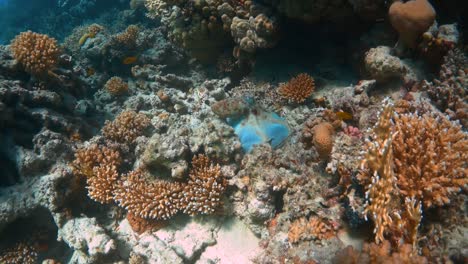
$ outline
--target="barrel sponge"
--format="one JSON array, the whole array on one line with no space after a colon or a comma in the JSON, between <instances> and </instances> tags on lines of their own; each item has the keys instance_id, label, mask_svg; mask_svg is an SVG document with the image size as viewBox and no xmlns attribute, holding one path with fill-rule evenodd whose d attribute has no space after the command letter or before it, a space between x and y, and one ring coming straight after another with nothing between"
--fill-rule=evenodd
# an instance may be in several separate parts
<instances>
[{"instance_id":1,"label":"barrel sponge","mask_svg":"<svg viewBox=\"0 0 468 264\"><path fill-rule=\"evenodd\" d=\"M435 21L436 12L430 3L426 0L411 0L405 3L400 1L393 2L389 9L389 18L392 25L399 34L401 40L407 47L414 48L417 44L417 40Z\"/></svg>"}]
</instances>

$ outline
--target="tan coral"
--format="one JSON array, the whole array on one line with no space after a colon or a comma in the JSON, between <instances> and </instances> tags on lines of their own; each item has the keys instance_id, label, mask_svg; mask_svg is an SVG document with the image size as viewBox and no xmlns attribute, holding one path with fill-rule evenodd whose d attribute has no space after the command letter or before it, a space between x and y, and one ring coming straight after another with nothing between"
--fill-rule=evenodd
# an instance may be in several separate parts
<instances>
[{"instance_id":1,"label":"tan coral","mask_svg":"<svg viewBox=\"0 0 468 264\"><path fill-rule=\"evenodd\" d=\"M93 176L87 178L87 182L88 196L92 199L99 203L106 204L113 202L113 193L119 177L119 174L115 165L105 164L101 165L93 168Z\"/></svg>"},{"instance_id":2,"label":"tan coral","mask_svg":"<svg viewBox=\"0 0 468 264\"><path fill-rule=\"evenodd\" d=\"M138 217L146 219L160 219L165 220L170 218L178 212L180 207L180 203L183 193L183 187L182 183L161 181L150 181L145 178L144 172L139 169L128 174L116 187L114 194L114 198L117 203L131 214Z\"/></svg>"},{"instance_id":3,"label":"tan coral","mask_svg":"<svg viewBox=\"0 0 468 264\"><path fill-rule=\"evenodd\" d=\"M409 47L414 48L417 44L416 40L424 34L434 22L436 16L436 12L430 3L426 0L411 0L406 2L396 1L391 5L388 12L390 21L392 25L399 34L402 42Z\"/></svg>"},{"instance_id":4,"label":"tan coral","mask_svg":"<svg viewBox=\"0 0 468 264\"><path fill-rule=\"evenodd\" d=\"M109 79L104 86L107 91L112 95L117 96L124 94L128 91L128 83L123 81L122 78L116 76Z\"/></svg>"},{"instance_id":5,"label":"tan coral","mask_svg":"<svg viewBox=\"0 0 468 264\"><path fill-rule=\"evenodd\" d=\"M93 144L91 146L77 150L75 154L75 158L71 165L74 174L76 175L83 176L88 178L93 176L93 168L104 164L106 165L110 165L118 167L122 161L119 152L113 149L104 146L100 146Z\"/></svg>"},{"instance_id":6,"label":"tan coral","mask_svg":"<svg viewBox=\"0 0 468 264\"><path fill-rule=\"evenodd\" d=\"M307 231L308 225L307 226L307 221L306 219L302 217L303 218L296 219L291 225L288 232L288 241L291 243L297 243L303 238Z\"/></svg>"},{"instance_id":7,"label":"tan coral","mask_svg":"<svg viewBox=\"0 0 468 264\"><path fill-rule=\"evenodd\" d=\"M113 41L117 44L129 49L132 49L136 47L136 43L140 30L138 26L136 25L129 25L125 31L118 34L113 37Z\"/></svg>"},{"instance_id":8,"label":"tan coral","mask_svg":"<svg viewBox=\"0 0 468 264\"><path fill-rule=\"evenodd\" d=\"M331 153L333 146L333 138L334 130L332 124L331 124L327 122L323 122L313 127L312 131L313 137L313 143L317 151L322 159L324 159L328 158Z\"/></svg>"},{"instance_id":9,"label":"tan coral","mask_svg":"<svg viewBox=\"0 0 468 264\"><path fill-rule=\"evenodd\" d=\"M0 263L5 264L15 264L19 263L24 264L35 264L38 260L38 256L37 249L30 243L23 242L19 242L12 247L0 252Z\"/></svg>"},{"instance_id":10,"label":"tan coral","mask_svg":"<svg viewBox=\"0 0 468 264\"><path fill-rule=\"evenodd\" d=\"M12 50L13 56L24 68L29 73L35 75L42 75L53 69L56 65L60 51L56 40L44 34L40 34L29 31L23 32L16 36L12 42L10 48Z\"/></svg>"},{"instance_id":11,"label":"tan coral","mask_svg":"<svg viewBox=\"0 0 468 264\"><path fill-rule=\"evenodd\" d=\"M118 115L114 121L106 121L104 126L102 130L103 135L108 139L121 143L132 143L136 138L144 134L144 129L150 125L150 119L146 115L132 111L124 111Z\"/></svg>"},{"instance_id":12,"label":"tan coral","mask_svg":"<svg viewBox=\"0 0 468 264\"><path fill-rule=\"evenodd\" d=\"M278 93L284 98L292 101L297 103L301 103L305 101L312 93L315 89L315 83L313 78L309 75L305 73L302 73L294 77L286 83L281 85L278 89Z\"/></svg>"},{"instance_id":13,"label":"tan coral","mask_svg":"<svg viewBox=\"0 0 468 264\"><path fill-rule=\"evenodd\" d=\"M184 189L184 197L182 200L183 212L190 215L201 214L212 214L222 204L221 197L225 190L227 185L227 182L221 172L221 168L218 164L214 165L210 162L209 158L203 155L198 155L193 158L192 163L193 167L189 175L190 178L188 183Z\"/></svg>"}]
</instances>

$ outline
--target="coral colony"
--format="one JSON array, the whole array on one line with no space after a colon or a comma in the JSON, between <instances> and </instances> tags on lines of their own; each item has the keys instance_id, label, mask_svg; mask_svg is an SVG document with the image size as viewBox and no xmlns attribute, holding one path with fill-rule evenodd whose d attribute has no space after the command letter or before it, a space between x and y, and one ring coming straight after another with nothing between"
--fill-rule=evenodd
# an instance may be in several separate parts
<instances>
[{"instance_id":1,"label":"coral colony","mask_svg":"<svg viewBox=\"0 0 468 264\"><path fill-rule=\"evenodd\" d=\"M0 264L188 263L291 264L333 263L363 264L466 263L468 258L467 192L468 188L468 62L466 40L466 18L461 0L432 1L424 0L262 0L194 0L66 1L0 0L0 131Z\"/></svg>"}]
</instances>

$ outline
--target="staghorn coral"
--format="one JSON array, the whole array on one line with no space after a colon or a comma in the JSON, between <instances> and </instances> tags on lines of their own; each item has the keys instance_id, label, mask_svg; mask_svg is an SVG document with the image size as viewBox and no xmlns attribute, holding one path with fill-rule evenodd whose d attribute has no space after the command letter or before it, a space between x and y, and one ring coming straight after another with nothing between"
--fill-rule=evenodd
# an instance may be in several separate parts
<instances>
[{"instance_id":1,"label":"staghorn coral","mask_svg":"<svg viewBox=\"0 0 468 264\"><path fill-rule=\"evenodd\" d=\"M190 179L184 189L184 195L181 201L181 205L183 208L183 212L190 215L201 214L212 214L222 204L221 197L225 190L227 185L227 182L221 172L221 168L218 164L214 165L210 162L209 158L203 155L199 155L193 158L192 163L193 167L189 175Z\"/></svg>"},{"instance_id":2,"label":"staghorn coral","mask_svg":"<svg viewBox=\"0 0 468 264\"><path fill-rule=\"evenodd\" d=\"M111 95L116 96L122 95L128 91L128 83L125 82L121 79L123 78L117 77L116 76L109 79L104 86L105 88Z\"/></svg>"},{"instance_id":3,"label":"staghorn coral","mask_svg":"<svg viewBox=\"0 0 468 264\"><path fill-rule=\"evenodd\" d=\"M144 129L148 127L151 122L149 118L143 114L132 111L124 111L117 116L115 120L111 122L107 120L102 130L103 135L108 139L121 143L132 143L139 136L143 135Z\"/></svg>"},{"instance_id":4,"label":"staghorn coral","mask_svg":"<svg viewBox=\"0 0 468 264\"><path fill-rule=\"evenodd\" d=\"M58 45L56 40L46 35L27 31L28 32L23 32L16 36L13 40L10 47L13 53L13 57L22 65L27 72L33 75L42 75L54 68L57 63L58 57L60 53Z\"/></svg>"},{"instance_id":5,"label":"staghorn coral","mask_svg":"<svg viewBox=\"0 0 468 264\"><path fill-rule=\"evenodd\" d=\"M114 192L114 199L118 205L126 209L131 215L145 219L168 219L175 215L179 210L180 199L183 197L183 185L177 182L157 181L149 181L146 177L144 171L140 170L135 170L126 175L117 185Z\"/></svg>"},{"instance_id":6,"label":"staghorn coral","mask_svg":"<svg viewBox=\"0 0 468 264\"><path fill-rule=\"evenodd\" d=\"M389 9L389 18L390 22L394 28L399 34L399 42L411 48L416 48L418 38L434 23L436 14L435 10L427 0L411 0L406 2L398 1L393 2Z\"/></svg>"},{"instance_id":7,"label":"staghorn coral","mask_svg":"<svg viewBox=\"0 0 468 264\"><path fill-rule=\"evenodd\" d=\"M417 239L417 228L421 219L422 204L426 208L445 205L459 192L465 189L468 183L466 161L468 157L468 138L466 133L462 131L460 126L450 121L444 116L435 117L427 113L420 115L412 113L408 114L398 114L393 111L393 106L387 104L383 111L367 145L365 157L362 164L364 169L359 173L358 178L366 188L367 205L364 212L373 218L375 226L376 242L383 241L386 234L392 241L397 242L402 238L406 243L414 243Z\"/></svg>"},{"instance_id":8,"label":"staghorn coral","mask_svg":"<svg viewBox=\"0 0 468 264\"><path fill-rule=\"evenodd\" d=\"M284 98L288 100L292 101L296 103L301 103L305 101L312 93L314 91L315 87L314 79L309 75L305 73L301 73L291 79L286 83L282 84L278 89L278 93Z\"/></svg>"},{"instance_id":9,"label":"staghorn coral","mask_svg":"<svg viewBox=\"0 0 468 264\"><path fill-rule=\"evenodd\" d=\"M406 244L402 245L395 250L392 250L390 242L386 240L382 244L366 243L363 246L362 251L358 251L351 246L349 246L337 252L335 256L332 260L332 263L341 264L360 264L383 263L388 264L393 263L416 264L425 264L429 262L425 257L421 256L414 252L410 244Z\"/></svg>"},{"instance_id":10,"label":"staghorn coral","mask_svg":"<svg viewBox=\"0 0 468 264\"><path fill-rule=\"evenodd\" d=\"M460 126L453 123L443 116L434 117L427 114L420 116L416 114L395 114L393 118L395 123L395 135L393 140L394 164L394 170L400 192L404 197L414 197L423 203L425 207L440 206L450 203L450 198L461 190L466 189L468 182L468 167L466 163L468 159L468 135L462 131Z\"/></svg>"},{"instance_id":11,"label":"staghorn coral","mask_svg":"<svg viewBox=\"0 0 468 264\"><path fill-rule=\"evenodd\" d=\"M36 249L31 243L23 242L19 242L12 247L7 249L0 252L0 263L5 264L19 264L17 263L26 264L33 264L37 263L38 259L38 254Z\"/></svg>"}]
</instances>

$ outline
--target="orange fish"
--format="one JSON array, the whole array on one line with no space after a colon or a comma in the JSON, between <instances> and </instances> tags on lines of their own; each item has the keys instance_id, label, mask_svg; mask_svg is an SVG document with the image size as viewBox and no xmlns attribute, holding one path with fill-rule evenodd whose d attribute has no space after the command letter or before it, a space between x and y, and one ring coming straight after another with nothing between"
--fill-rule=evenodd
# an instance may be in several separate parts
<instances>
[{"instance_id":1,"label":"orange fish","mask_svg":"<svg viewBox=\"0 0 468 264\"><path fill-rule=\"evenodd\" d=\"M131 56L124 58L122 61L122 63L126 65L133 64L137 61L138 58L135 56Z\"/></svg>"},{"instance_id":2,"label":"orange fish","mask_svg":"<svg viewBox=\"0 0 468 264\"><path fill-rule=\"evenodd\" d=\"M346 120L351 120L353 117L354 116L350 113L342 111L337 111L339 112L335 112L336 116L341 120L345 121Z\"/></svg>"}]
</instances>

